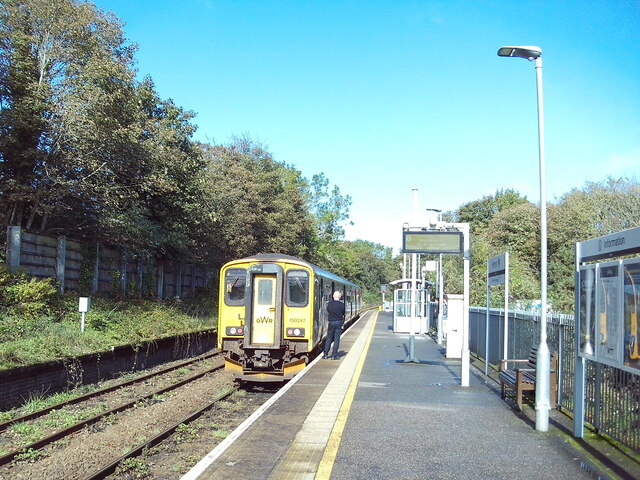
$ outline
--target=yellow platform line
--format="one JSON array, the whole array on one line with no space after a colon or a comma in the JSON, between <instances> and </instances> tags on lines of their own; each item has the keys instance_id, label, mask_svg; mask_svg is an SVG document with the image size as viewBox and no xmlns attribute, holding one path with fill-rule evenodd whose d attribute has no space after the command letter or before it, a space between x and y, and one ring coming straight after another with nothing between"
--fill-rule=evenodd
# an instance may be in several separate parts
<instances>
[{"instance_id":1,"label":"yellow platform line","mask_svg":"<svg viewBox=\"0 0 640 480\"><path fill-rule=\"evenodd\" d=\"M322 458L318 467L315 480L329 480L335 461L346 422L353 400L358 382L377 322L378 312L376 312L371 321L370 330L365 344L341 407L337 417Z\"/></svg>"}]
</instances>

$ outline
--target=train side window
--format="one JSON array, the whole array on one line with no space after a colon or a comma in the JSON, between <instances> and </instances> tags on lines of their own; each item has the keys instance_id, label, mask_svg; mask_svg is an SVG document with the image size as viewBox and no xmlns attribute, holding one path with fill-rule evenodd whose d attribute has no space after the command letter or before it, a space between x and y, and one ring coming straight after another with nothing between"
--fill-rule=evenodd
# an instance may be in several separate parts
<instances>
[{"instance_id":1,"label":"train side window","mask_svg":"<svg viewBox=\"0 0 640 480\"><path fill-rule=\"evenodd\" d=\"M307 272L303 270L291 270L287 272L286 302L287 306L294 307L302 307L307 306L308 302L309 282L309 277Z\"/></svg>"},{"instance_id":2,"label":"train side window","mask_svg":"<svg viewBox=\"0 0 640 480\"><path fill-rule=\"evenodd\" d=\"M225 296L224 294L225 304L231 306L241 306L245 305L246 270L239 268L231 268L226 271L225 278Z\"/></svg>"}]
</instances>

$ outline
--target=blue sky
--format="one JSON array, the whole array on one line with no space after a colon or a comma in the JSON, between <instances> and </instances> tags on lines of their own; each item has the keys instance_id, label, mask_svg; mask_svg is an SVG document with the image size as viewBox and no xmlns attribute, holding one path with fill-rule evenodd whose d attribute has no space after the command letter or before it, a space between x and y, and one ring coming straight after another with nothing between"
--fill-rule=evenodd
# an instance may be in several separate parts
<instances>
[{"instance_id":1,"label":"blue sky","mask_svg":"<svg viewBox=\"0 0 640 480\"><path fill-rule=\"evenodd\" d=\"M418 188L420 217L426 219L426 208L449 210L502 189L514 188L533 202L539 202L538 150L535 70L533 62L516 58L500 58L495 54L502 45L537 45L542 48L544 93L547 200L551 202L588 181L599 181L609 176L635 178L640 170L640 0L565 1L423 0L368 1L244 0L99 0L95 4L122 19L127 38L138 44L137 65L140 76L151 75L160 96L196 113L197 140L226 144L235 135L247 135L263 143L277 160L296 167L307 178L321 171L353 201L347 239L364 239L399 249L402 223L412 221L412 189Z\"/></svg>"}]
</instances>

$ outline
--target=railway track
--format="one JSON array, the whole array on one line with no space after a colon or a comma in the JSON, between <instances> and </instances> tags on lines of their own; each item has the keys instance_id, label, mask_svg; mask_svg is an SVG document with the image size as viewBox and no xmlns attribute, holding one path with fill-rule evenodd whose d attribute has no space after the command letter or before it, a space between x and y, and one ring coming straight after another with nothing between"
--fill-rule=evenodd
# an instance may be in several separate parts
<instances>
[{"instance_id":1,"label":"railway track","mask_svg":"<svg viewBox=\"0 0 640 480\"><path fill-rule=\"evenodd\" d=\"M208 359L220 356L221 352L213 352L198 356L159 370L135 378L130 380L118 383L108 387L103 388L45 408L39 409L33 412L0 423L0 434L13 425L43 416L55 410L59 410L67 406L77 404L96 397L151 379L185 367L190 366Z\"/></svg>"},{"instance_id":2,"label":"railway track","mask_svg":"<svg viewBox=\"0 0 640 480\"><path fill-rule=\"evenodd\" d=\"M2 425L4 432L0 434L0 480L16 479L42 480L149 478L178 478L231 432L273 394L275 390L264 387L255 390L239 388L230 375L222 373L222 361L214 364L203 365L197 373L176 380L171 371L187 366L192 362L182 362L169 368L83 396L87 402L107 402L99 396L106 392L128 400L97 415L59 430L48 436L6 452L6 437L11 437L15 425L48 422L48 414L58 412L65 406L75 409L85 407L80 398L14 419ZM148 382L126 389L126 385L137 383L161 376L163 382L171 381L171 385L150 389ZM147 391L130 399L132 388ZM205 355L197 359L214 358L218 355Z\"/></svg>"},{"instance_id":3,"label":"railway track","mask_svg":"<svg viewBox=\"0 0 640 480\"><path fill-rule=\"evenodd\" d=\"M141 455L144 451L157 445L170 436L182 425L188 425L203 414L224 400L228 398L240 388L236 385L234 388L217 396L213 401L182 419L174 423L163 431L144 442L131 449L127 452L104 467L85 477L83 480L103 480L115 472L119 466L128 459Z\"/></svg>"},{"instance_id":4,"label":"railway track","mask_svg":"<svg viewBox=\"0 0 640 480\"><path fill-rule=\"evenodd\" d=\"M203 377L208 374L221 370L224 366L221 364L216 366L206 368L179 381L173 382L166 386L136 397L132 400L121 404L92 416L37 440L29 443L0 456L0 466L5 465L26 452L32 452L64 438L88 426L96 423L108 417L127 410L141 403L160 396L166 393L179 388ZM127 387L167 375L180 369L200 364L206 360L222 356L218 352L203 355L178 363L166 368L123 382L56 404L10 420L0 424L0 432L4 432L12 426L38 419L72 405L78 405L82 403Z\"/></svg>"}]
</instances>

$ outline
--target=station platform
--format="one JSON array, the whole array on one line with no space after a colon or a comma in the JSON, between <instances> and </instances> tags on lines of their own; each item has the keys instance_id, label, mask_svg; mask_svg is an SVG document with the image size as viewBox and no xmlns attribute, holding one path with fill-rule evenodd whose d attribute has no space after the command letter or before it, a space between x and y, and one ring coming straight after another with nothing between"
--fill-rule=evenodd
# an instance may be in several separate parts
<instances>
[{"instance_id":1,"label":"station platform","mask_svg":"<svg viewBox=\"0 0 640 480\"><path fill-rule=\"evenodd\" d=\"M460 386L460 360L445 359L442 347L429 336L416 335L415 354L418 362L408 362L409 335L393 333L391 313L375 311L368 312L342 336L339 360L316 359L265 405L187 473L181 480L246 479L349 479L557 479L608 478L596 472L559 434L537 432L531 422L500 399L499 391L487 382L482 372L471 370L469 387Z\"/></svg>"}]
</instances>

